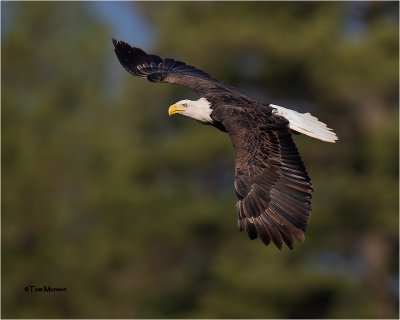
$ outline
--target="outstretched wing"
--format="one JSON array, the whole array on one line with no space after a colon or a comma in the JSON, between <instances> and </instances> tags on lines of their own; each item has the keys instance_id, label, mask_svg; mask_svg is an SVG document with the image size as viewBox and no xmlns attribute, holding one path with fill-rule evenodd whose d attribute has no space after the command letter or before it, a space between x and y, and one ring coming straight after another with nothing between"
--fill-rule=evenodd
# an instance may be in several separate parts
<instances>
[{"instance_id":1,"label":"outstretched wing","mask_svg":"<svg viewBox=\"0 0 400 320\"><path fill-rule=\"evenodd\" d=\"M238 200L237 204L238 214L238 225L239 231L247 230L250 239L254 239L259 236L263 243L268 245L271 241L281 250L284 242L292 250L295 238L302 243L305 238L304 234L308 223L311 212L311 195L313 188L305 167L290 134L287 121L281 117L272 117L268 120L272 123L261 124L257 121L252 122L242 119L228 118L224 124L233 144L235 155L235 180L234 184Z\"/></svg>"},{"instance_id":2,"label":"outstretched wing","mask_svg":"<svg viewBox=\"0 0 400 320\"><path fill-rule=\"evenodd\" d=\"M189 88L200 95L202 95L214 89L224 90L228 90L230 87L214 79L208 74L182 62L169 58L163 59L156 55L148 54L139 48L133 47L125 42L113 39L113 43L115 48L115 52L122 66L130 73L136 76L145 77L152 82L162 82L175 83Z\"/></svg>"}]
</instances>

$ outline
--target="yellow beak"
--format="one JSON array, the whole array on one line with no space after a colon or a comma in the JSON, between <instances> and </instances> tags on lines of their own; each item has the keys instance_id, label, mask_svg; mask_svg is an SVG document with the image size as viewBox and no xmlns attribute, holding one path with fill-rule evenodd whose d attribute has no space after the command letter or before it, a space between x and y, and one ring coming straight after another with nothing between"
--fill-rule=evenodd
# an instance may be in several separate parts
<instances>
[{"instance_id":1,"label":"yellow beak","mask_svg":"<svg viewBox=\"0 0 400 320\"><path fill-rule=\"evenodd\" d=\"M172 114L180 113L186 109L179 107L177 106L179 105L175 104L170 106L168 112L169 116L174 115Z\"/></svg>"}]
</instances>

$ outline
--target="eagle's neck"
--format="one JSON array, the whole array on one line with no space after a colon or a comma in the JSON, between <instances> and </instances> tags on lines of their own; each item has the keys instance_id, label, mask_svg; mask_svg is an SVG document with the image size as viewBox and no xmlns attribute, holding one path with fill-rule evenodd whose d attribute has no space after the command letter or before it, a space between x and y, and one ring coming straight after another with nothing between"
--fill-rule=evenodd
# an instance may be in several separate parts
<instances>
[{"instance_id":1,"label":"eagle's neck","mask_svg":"<svg viewBox=\"0 0 400 320\"><path fill-rule=\"evenodd\" d=\"M211 103L205 98L203 97L196 101L190 101L188 104L188 108L185 113L184 115L199 121L203 123L212 123L213 121L210 116L213 110L211 108Z\"/></svg>"}]
</instances>

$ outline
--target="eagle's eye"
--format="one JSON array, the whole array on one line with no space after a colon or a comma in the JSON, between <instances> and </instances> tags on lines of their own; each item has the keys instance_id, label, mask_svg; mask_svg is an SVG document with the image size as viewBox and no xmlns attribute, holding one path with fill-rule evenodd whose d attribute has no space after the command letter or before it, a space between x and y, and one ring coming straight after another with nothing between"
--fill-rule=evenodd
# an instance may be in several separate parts
<instances>
[{"instance_id":1,"label":"eagle's eye","mask_svg":"<svg viewBox=\"0 0 400 320\"><path fill-rule=\"evenodd\" d=\"M187 107L187 103L183 103L182 106L186 108Z\"/></svg>"}]
</instances>

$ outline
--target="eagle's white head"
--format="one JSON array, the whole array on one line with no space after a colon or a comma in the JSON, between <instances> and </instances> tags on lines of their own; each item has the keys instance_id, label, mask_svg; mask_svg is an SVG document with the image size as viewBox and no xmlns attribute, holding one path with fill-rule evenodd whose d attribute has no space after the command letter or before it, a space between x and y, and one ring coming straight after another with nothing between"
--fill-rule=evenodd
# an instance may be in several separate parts
<instances>
[{"instance_id":1,"label":"eagle's white head","mask_svg":"<svg viewBox=\"0 0 400 320\"><path fill-rule=\"evenodd\" d=\"M210 102L208 102L206 98L201 98L196 101L186 100L182 100L170 106L168 112L170 116L174 114L180 114L194 119L204 123L212 123L212 119L211 119L210 115L212 111Z\"/></svg>"}]
</instances>

